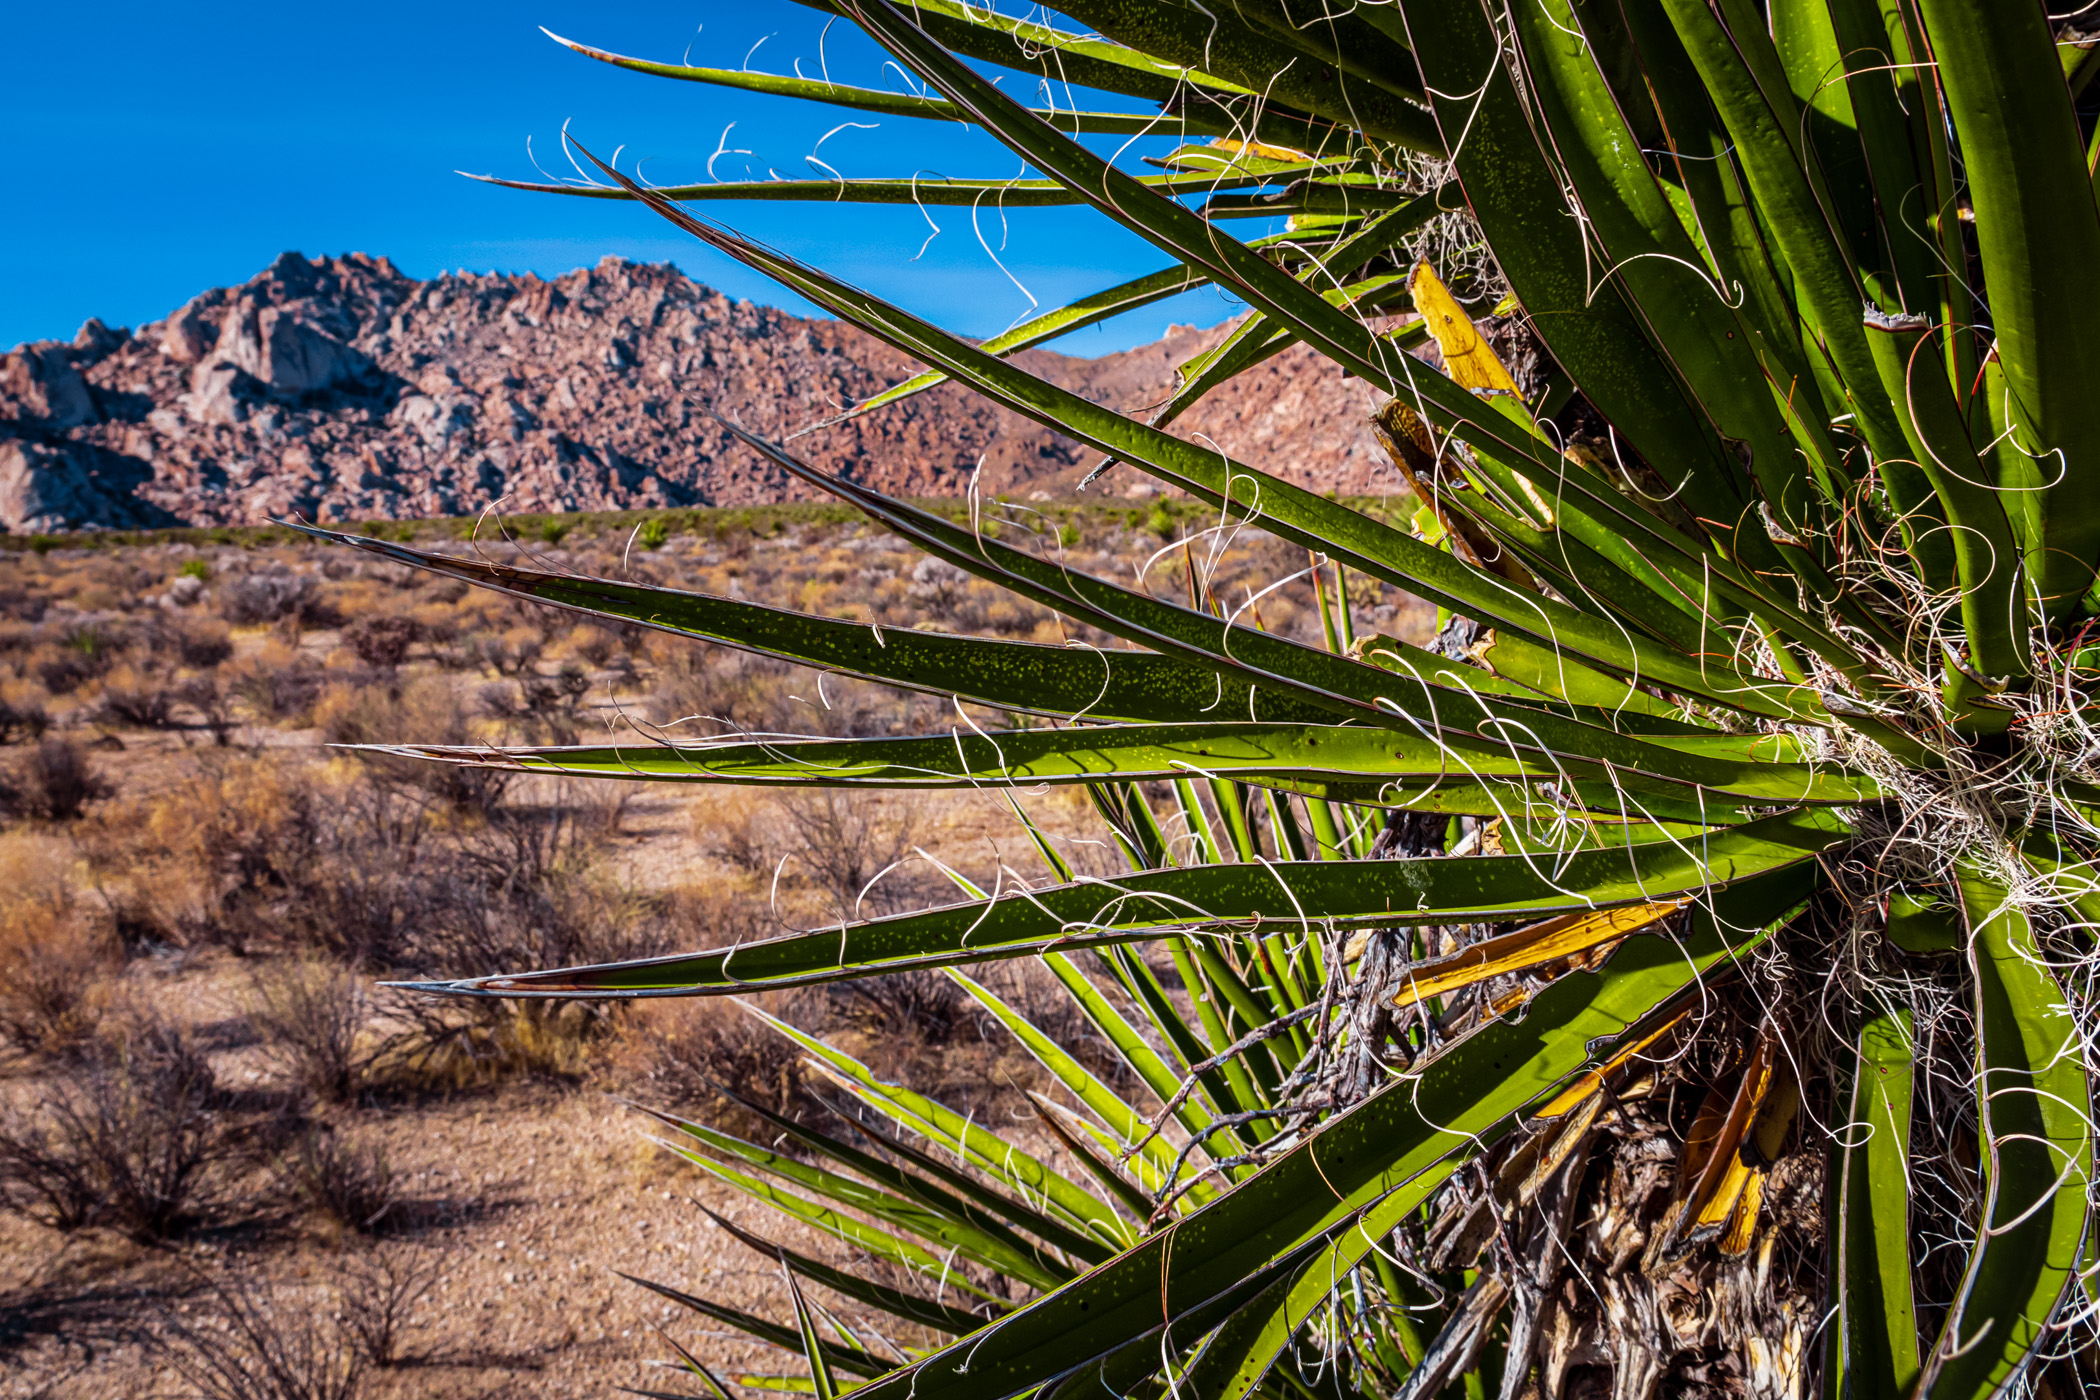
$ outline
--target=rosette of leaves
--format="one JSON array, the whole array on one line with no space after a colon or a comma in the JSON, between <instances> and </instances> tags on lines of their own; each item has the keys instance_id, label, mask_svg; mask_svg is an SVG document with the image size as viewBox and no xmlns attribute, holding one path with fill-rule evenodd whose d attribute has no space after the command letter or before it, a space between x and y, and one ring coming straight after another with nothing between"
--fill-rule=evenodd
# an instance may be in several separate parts
<instances>
[{"instance_id":1,"label":"rosette of leaves","mask_svg":"<svg viewBox=\"0 0 2100 1400\"><path fill-rule=\"evenodd\" d=\"M578 52L642 72L980 128L1026 161L1030 179L644 187L612 167L559 193L633 200L928 366L862 412L949 378L1314 559L1314 568L1433 600L1447 623L1429 648L1353 633L1341 608L1322 648L1272 634L1193 587L1185 605L1082 573L1011 527L997 537L829 475L746 433L744 443L937 557L1123 642L1119 648L1040 646L794 614L730 599L343 542L528 598L1057 723L896 738L401 753L612 780L892 788L1085 786L1130 871L978 891L954 905L665 959L441 984L444 992L504 997L718 996L911 969L947 969L1026 1045L1067 1092L1026 1134L973 1121L783 1024L851 1108L828 1128L781 1120L775 1146L668 1121L695 1166L846 1246L847 1265L785 1251L795 1317L767 1320L658 1282L666 1297L806 1356L808 1374L742 1383L883 1397L1611 1395L2065 1395L2091 1383L2091 995L2100 795L2083 638L2100 603L2099 225L2081 96L2093 51L2030 0L1401 0L1324 9L1290 0L1064 0L1065 23L941 1L824 0L925 85L914 95ZM689 210L718 198L1086 204L1157 246L1165 266L976 345ZM1166 431L1186 404L1288 345L1303 345L1388 396L1376 424L1418 504L1411 525L1330 500ZM1014 350L1200 283L1244 300L1249 314L1145 423L1094 405L1012 364ZM1006 957L1040 959L1121 1062L1108 1076L997 999L967 969ZM1178 136L1150 172L1087 137ZM1284 233L1243 241L1244 215L1288 215Z\"/></svg>"}]
</instances>

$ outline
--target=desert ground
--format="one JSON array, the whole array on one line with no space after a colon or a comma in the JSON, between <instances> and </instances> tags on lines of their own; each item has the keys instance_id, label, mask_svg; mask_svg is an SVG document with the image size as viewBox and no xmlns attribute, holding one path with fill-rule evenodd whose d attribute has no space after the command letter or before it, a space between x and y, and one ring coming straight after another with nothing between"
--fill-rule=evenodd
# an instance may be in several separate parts
<instances>
[{"instance_id":1,"label":"desert ground","mask_svg":"<svg viewBox=\"0 0 2100 1400\"><path fill-rule=\"evenodd\" d=\"M1003 797L990 793L853 794L548 780L451 768L342 746L391 742L565 743L752 732L859 735L1010 726L1016 718L829 677L639 627L600 624L274 530L40 539L0 555L0 1295L0 1395L15 1397L571 1396L629 1387L698 1393L665 1364L683 1346L728 1377L793 1376L798 1360L628 1281L633 1275L773 1319L790 1315L778 1263L727 1235L709 1211L803 1252L837 1260L841 1245L785 1222L662 1146L675 1132L643 1107L778 1139L716 1086L809 1122L834 1111L789 1044L736 1002L557 1007L442 1000L382 985L710 946L953 898L945 867L977 882L1052 879ZM563 517L377 526L393 538L905 627L1106 644L831 509L785 507L658 518ZM1054 1087L1016 1042L943 976L773 994L764 1008L957 1108L1031 1131L1024 1091ZM1197 579L1225 607L1306 568L1303 554L1257 532L1219 532L1191 506L992 507L1004 535L1179 599ZM1022 796L1030 815L1081 871L1117 868L1081 792L1053 789ZM1050 977L1020 963L994 965L983 979L1036 1020L1083 1045L1082 1026ZM1356 628L1424 640L1434 613L1353 580ZM1310 583L1299 576L1253 605L1261 627L1310 639L1321 630ZM850 1326L853 1304L817 1293Z\"/></svg>"}]
</instances>

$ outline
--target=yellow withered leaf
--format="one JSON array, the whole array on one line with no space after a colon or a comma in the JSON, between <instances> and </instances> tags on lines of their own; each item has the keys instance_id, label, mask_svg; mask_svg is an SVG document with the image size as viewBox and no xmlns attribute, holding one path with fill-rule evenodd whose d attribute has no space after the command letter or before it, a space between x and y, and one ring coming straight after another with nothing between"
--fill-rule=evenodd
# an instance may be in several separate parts
<instances>
[{"instance_id":1,"label":"yellow withered leaf","mask_svg":"<svg viewBox=\"0 0 2100 1400\"><path fill-rule=\"evenodd\" d=\"M1407 983L1395 998L1394 1005L1403 1009L1430 997L1452 992L1499 975L1526 970L1576 955L1649 927L1683 907L1689 901L1681 899L1555 917L1512 932L1476 942L1441 957L1425 960L1410 971Z\"/></svg>"},{"instance_id":2,"label":"yellow withered leaf","mask_svg":"<svg viewBox=\"0 0 2100 1400\"><path fill-rule=\"evenodd\" d=\"M1415 307L1442 353L1446 372L1459 386L1482 394L1519 393L1514 379L1464 310L1425 260L1417 264L1410 277L1409 288Z\"/></svg>"},{"instance_id":3,"label":"yellow withered leaf","mask_svg":"<svg viewBox=\"0 0 2100 1400\"><path fill-rule=\"evenodd\" d=\"M1242 141L1225 137L1217 137L1210 142L1211 148L1285 163L1303 163L1313 159L1308 152L1257 141Z\"/></svg>"},{"instance_id":4,"label":"yellow withered leaf","mask_svg":"<svg viewBox=\"0 0 2100 1400\"><path fill-rule=\"evenodd\" d=\"M1734 1207L1734 1215L1718 1246L1723 1255L1739 1256L1747 1252L1752 1241L1759 1212L1761 1207L1765 1176L1762 1171L1754 1171L1750 1175Z\"/></svg>"},{"instance_id":5,"label":"yellow withered leaf","mask_svg":"<svg viewBox=\"0 0 2100 1400\"><path fill-rule=\"evenodd\" d=\"M1680 1172L1671 1201L1644 1256L1644 1270L1681 1258L1694 1244L1723 1235L1741 1236L1746 1249L1758 1201L1749 1201L1750 1219L1746 1224L1740 1215L1753 1188L1761 1201L1763 1172L1745 1151L1770 1090L1785 1071L1776 1065L1778 1045L1769 1032L1761 1034L1732 1096L1716 1085L1709 1093L1680 1158Z\"/></svg>"},{"instance_id":6,"label":"yellow withered leaf","mask_svg":"<svg viewBox=\"0 0 2100 1400\"><path fill-rule=\"evenodd\" d=\"M1543 1120L1560 1116L1598 1094L1605 1083L1618 1075L1632 1062L1683 1026L1691 1013L1688 1008L1679 1012L1655 1030L1616 1053L1601 1065L1581 1075L1537 1113L1536 1118Z\"/></svg>"}]
</instances>

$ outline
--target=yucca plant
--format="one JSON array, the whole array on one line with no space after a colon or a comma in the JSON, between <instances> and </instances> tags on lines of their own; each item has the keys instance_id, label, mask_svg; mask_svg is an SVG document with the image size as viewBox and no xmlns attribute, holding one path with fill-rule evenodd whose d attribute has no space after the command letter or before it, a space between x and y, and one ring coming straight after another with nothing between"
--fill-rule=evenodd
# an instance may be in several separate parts
<instances>
[{"instance_id":1,"label":"yucca plant","mask_svg":"<svg viewBox=\"0 0 2100 1400\"><path fill-rule=\"evenodd\" d=\"M769 1321L655 1282L665 1297L806 1356L809 1375L742 1383L886 1397L1605 1395L2065 1395L2093 1383L2090 1070L2100 797L2085 617L2100 610L2099 218L2076 100L2095 54L2032 0L1395 0L1327 10L1298 0L1060 0L1077 29L944 0L810 0L860 26L928 87L926 96L579 52L642 72L982 128L1041 178L644 186L611 165L561 193L633 200L929 366L861 412L951 378L1209 506L1219 531L1255 527L1310 551L1313 578L1412 591L1446 619L1431 648L1352 632L1339 606L1325 650L1269 633L1191 584L1186 605L1070 569L1050 539L956 523L825 473L744 432L743 443L934 555L1130 645L1056 648L812 617L704 595L342 542L527 598L1055 722L1004 732L491 751L402 749L435 760L625 780L921 788L1085 784L1133 873L970 891L964 903L660 960L440 984L446 993L509 997L720 996L912 969L949 969L1069 1091L1024 1141L875 1075L817 1038L782 1023L846 1102L828 1127L778 1119L775 1147L666 1119L696 1167L844 1244L845 1264L783 1251L795 1317ZM684 209L706 197L1090 205L1157 245L1169 266L975 345ZM1295 343L1389 395L1376 424L1418 501L1411 527L1337 503L1164 431L1201 394ZM1140 424L1030 376L1010 352L1204 282L1246 301L1248 317ZM1121 1059L1121 1089L958 969L1008 957L1039 959ZM1155 174L1131 174L1079 137L1175 135ZM1043 78L1032 109L980 70L988 64ZM1287 214L1286 233L1242 242L1230 219Z\"/></svg>"}]
</instances>

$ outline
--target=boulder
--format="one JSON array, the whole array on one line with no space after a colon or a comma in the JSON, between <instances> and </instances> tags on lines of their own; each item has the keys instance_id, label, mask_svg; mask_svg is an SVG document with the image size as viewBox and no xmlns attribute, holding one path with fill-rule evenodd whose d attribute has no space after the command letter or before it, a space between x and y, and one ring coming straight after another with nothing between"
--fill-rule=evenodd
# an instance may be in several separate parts
<instances>
[{"instance_id":1,"label":"boulder","mask_svg":"<svg viewBox=\"0 0 2100 1400\"><path fill-rule=\"evenodd\" d=\"M237 366L276 394L291 397L322 390L362 377L371 367L371 361L360 352L305 320L293 309L274 306L258 306L245 297L229 311L221 325L216 354L221 361Z\"/></svg>"},{"instance_id":2,"label":"boulder","mask_svg":"<svg viewBox=\"0 0 2100 1400\"><path fill-rule=\"evenodd\" d=\"M72 360L69 347L55 340L23 344L0 359L0 413L51 431L60 431L96 421L100 417L87 384Z\"/></svg>"},{"instance_id":3,"label":"boulder","mask_svg":"<svg viewBox=\"0 0 2100 1400\"><path fill-rule=\"evenodd\" d=\"M0 440L0 527L11 533L38 533L98 526L120 526L134 523L138 516L137 503L113 491L103 477L107 454L92 446L75 442L50 445L14 439Z\"/></svg>"},{"instance_id":4,"label":"boulder","mask_svg":"<svg viewBox=\"0 0 2100 1400\"><path fill-rule=\"evenodd\" d=\"M129 330L113 330L98 318L90 316L76 333L71 345L81 360L91 363L101 360L122 346L130 337Z\"/></svg>"},{"instance_id":5,"label":"boulder","mask_svg":"<svg viewBox=\"0 0 2100 1400\"><path fill-rule=\"evenodd\" d=\"M161 354L181 365L199 363L215 346L217 335L216 325L206 314L203 306L204 296L193 299L168 317L160 338Z\"/></svg>"},{"instance_id":6,"label":"boulder","mask_svg":"<svg viewBox=\"0 0 2100 1400\"><path fill-rule=\"evenodd\" d=\"M202 425L216 424L230 426L244 422L249 416L250 400L253 396L254 382L247 372L235 365L217 362L199 365L192 371L190 391L177 399L193 422Z\"/></svg>"}]
</instances>

